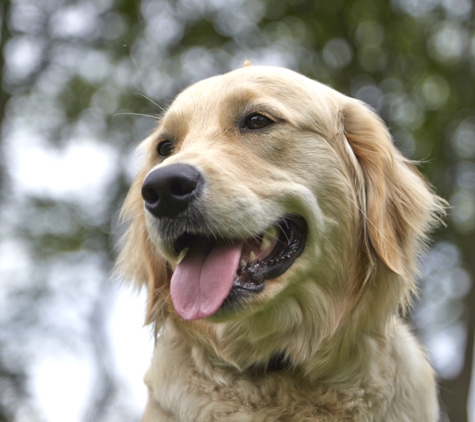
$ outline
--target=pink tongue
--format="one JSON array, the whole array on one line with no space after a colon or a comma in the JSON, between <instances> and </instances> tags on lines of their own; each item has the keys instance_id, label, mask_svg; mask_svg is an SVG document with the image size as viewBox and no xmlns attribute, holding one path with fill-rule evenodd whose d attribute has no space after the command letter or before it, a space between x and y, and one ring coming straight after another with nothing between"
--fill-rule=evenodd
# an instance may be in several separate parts
<instances>
[{"instance_id":1,"label":"pink tongue","mask_svg":"<svg viewBox=\"0 0 475 422\"><path fill-rule=\"evenodd\" d=\"M196 244L192 246L185 257L176 268L171 280L171 297L176 311L184 320L194 320L208 317L216 312L230 292L240 260L242 246L242 242L237 242L231 245L214 245L211 249Z\"/></svg>"}]
</instances>

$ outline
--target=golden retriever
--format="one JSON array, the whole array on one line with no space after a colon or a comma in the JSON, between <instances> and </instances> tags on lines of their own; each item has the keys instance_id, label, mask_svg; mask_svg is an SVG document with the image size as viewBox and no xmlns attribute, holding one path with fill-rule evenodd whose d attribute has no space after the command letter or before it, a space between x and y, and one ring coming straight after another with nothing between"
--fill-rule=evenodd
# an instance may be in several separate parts
<instances>
[{"instance_id":1,"label":"golden retriever","mask_svg":"<svg viewBox=\"0 0 475 422\"><path fill-rule=\"evenodd\" d=\"M179 94L161 119L157 129L139 146L146 158L129 192L121 213L130 222L116 268L123 276L148 288L147 322L155 325L156 345L150 368L145 377L150 398L142 421L179 422L337 421L432 422L439 416L435 376L420 345L402 318L416 289L414 279L416 260L428 233L444 213L444 201L434 195L415 167L396 150L382 120L364 104L292 71L281 68L246 66L240 69L196 83Z\"/></svg>"}]
</instances>

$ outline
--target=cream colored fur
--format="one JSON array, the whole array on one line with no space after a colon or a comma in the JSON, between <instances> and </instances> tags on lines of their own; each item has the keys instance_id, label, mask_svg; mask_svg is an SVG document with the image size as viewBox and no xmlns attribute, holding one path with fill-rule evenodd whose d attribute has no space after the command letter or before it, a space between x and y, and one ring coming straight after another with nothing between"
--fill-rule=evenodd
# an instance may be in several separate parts
<instances>
[{"instance_id":1,"label":"cream colored fur","mask_svg":"<svg viewBox=\"0 0 475 422\"><path fill-rule=\"evenodd\" d=\"M437 391L433 372L420 345L399 315L406 312L416 289L414 279L416 260L429 230L443 213L444 202L433 194L414 166L397 151L383 122L363 104L292 71L276 68L250 66L199 82L182 92L164 115L156 131L140 145L146 158L125 202L122 216L131 221L117 265L122 275L149 289L147 322L155 325L157 342L153 360L145 378L150 395L143 421L203 422L216 421L333 421L436 422L438 413ZM170 297L170 280L177 257L161 243L154 218L144 210L140 189L145 177L152 169L177 163L190 164L202 172L207 182L201 203L203 212L225 237L244 238L257 235L285 214L300 214L309 225L305 250L282 276L266 281L264 292L246 303L243 310L223 320L184 321L175 313ZM277 122L266 130L251 133L240 131L236 122L251 111L265 114ZM257 364L265 367L275 353L284 353L292 367L281 371L253 371ZM172 156L160 161L155 148L163 138L173 138L176 148Z\"/></svg>"}]
</instances>

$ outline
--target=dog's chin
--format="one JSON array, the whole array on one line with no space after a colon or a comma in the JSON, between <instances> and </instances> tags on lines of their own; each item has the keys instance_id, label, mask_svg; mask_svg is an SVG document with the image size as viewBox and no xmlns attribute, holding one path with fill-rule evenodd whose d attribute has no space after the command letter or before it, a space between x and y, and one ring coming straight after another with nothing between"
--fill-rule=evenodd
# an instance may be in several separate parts
<instances>
[{"instance_id":1,"label":"dog's chin","mask_svg":"<svg viewBox=\"0 0 475 422\"><path fill-rule=\"evenodd\" d=\"M292 267L295 261L304 251L307 232L307 224L301 216L291 215L286 215L260 233L245 239L231 239L220 237L218 233L210 231L207 235L203 233L202 225L198 235L191 230L184 232L179 236L173 239L167 239L168 249L165 255L175 257L171 262L175 272L187 254L210 254L221 248L233 248L240 251L238 263L235 268L231 268L230 288L217 310L204 318L212 322L218 322L229 319L242 312L248 311L252 304L260 301L262 294L269 282L279 277Z\"/></svg>"}]
</instances>

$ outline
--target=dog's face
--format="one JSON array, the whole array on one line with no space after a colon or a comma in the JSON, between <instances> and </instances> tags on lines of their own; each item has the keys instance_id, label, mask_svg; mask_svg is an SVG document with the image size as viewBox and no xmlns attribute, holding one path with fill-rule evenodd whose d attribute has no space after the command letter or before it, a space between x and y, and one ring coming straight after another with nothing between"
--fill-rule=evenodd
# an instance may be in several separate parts
<instances>
[{"instance_id":1,"label":"dog's face","mask_svg":"<svg viewBox=\"0 0 475 422\"><path fill-rule=\"evenodd\" d=\"M337 262L328 262L332 255L340 259L335 252L344 250L350 240L355 238L359 217L349 172L335 149L336 105L323 88L319 108L304 87L287 79L291 72L275 72L273 76L265 78L254 68L245 68L237 72L198 83L181 94L166 113L158 129L147 143L148 154L152 159L142 189L147 230L151 241L174 269L170 287L173 307L185 319L210 318L215 319L231 318L243 312L252 312L263 307L295 280L301 280L311 274L324 282L335 277Z\"/></svg>"},{"instance_id":2,"label":"dog's face","mask_svg":"<svg viewBox=\"0 0 475 422\"><path fill-rule=\"evenodd\" d=\"M149 317L152 321L165 313L178 321L205 320L210 323L247 321L254 331L267 330L262 336L277 332L284 334L307 323L316 336L330 335L353 313L367 322L367 314L383 308L388 315L406 302L413 286L410 277L418 244L431 220L437 201L414 170L395 149L383 123L362 104L289 70L250 66L197 83L179 95L162 118L158 128L140 147L147 157L126 201L125 213L134 219L126 236L126 243L119 262L125 272L149 286ZM390 286L373 286L375 273L387 273L396 279ZM371 312L363 302L377 299Z\"/></svg>"}]
</instances>

